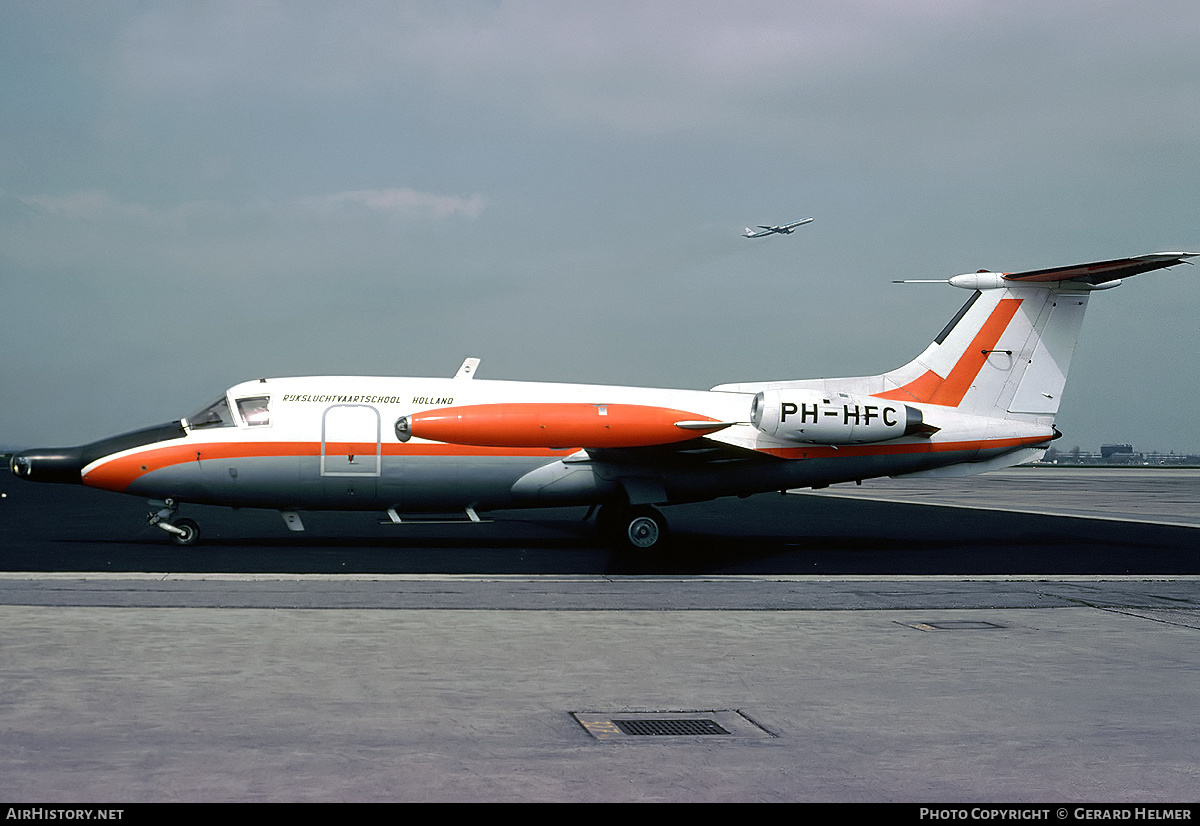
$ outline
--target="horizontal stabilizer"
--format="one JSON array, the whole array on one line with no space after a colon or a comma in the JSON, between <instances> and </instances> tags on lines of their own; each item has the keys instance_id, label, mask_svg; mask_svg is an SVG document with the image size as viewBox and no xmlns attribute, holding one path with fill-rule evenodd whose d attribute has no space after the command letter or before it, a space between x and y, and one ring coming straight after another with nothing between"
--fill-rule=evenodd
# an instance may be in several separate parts
<instances>
[{"instance_id":1,"label":"horizontal stabilizer","mask_svg":"<svg viewBox=\"0 0 1200 826\"><path fill-rule=\"evenodd\" d=\"M1187 252L1168 252L1060 267L1004 274L1004 280L1014 282L1045 282L1078 281L1098 285L1155 270L1174 266L1200 254Z\"/></svg>"}]
</instances>

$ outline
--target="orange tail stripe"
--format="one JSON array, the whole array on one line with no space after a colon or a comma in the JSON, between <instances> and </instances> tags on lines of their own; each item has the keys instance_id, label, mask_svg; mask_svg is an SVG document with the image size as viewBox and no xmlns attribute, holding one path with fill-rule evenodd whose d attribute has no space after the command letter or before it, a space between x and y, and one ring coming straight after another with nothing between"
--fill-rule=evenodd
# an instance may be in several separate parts
<instances>
[{"instance_id":1,"label":"orange tail stripe","mask_svg":"<svg viewBox=\"0 0 1200 826\"><path fill-rule=\"evenodd\" d=\"M917 379L899 388L874 395L879 398L903 401L907 400L956 407L960 404L986 362L989 355L1021 305L1023 299L1002 299L998 304L945 379L932 371L928 371Z\"/></svg>"},{"instance_id":2,"label":"orange tail stripe","mask_svg":"<svg viewBox=\"0 0 1200 826\"><path fill-rule=\"evenodd\" d=\"M892 400L905 401L928 402L934 395L944 379L933 371L927 370L923 375L913 381L894 390L876 394L875 397Z\"/></svg>"}]
</instances>

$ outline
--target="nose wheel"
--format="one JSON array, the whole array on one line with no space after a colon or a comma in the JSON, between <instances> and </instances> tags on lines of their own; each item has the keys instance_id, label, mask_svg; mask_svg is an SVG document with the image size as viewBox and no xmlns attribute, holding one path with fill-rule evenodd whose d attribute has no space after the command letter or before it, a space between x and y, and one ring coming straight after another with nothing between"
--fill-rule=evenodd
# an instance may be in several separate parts
<instances>
[{"instance_id":1,"label":"nose wheel","mask_svg":"<svg viewBox=\"0 0 1200 826\"><path fill-rule=\"evenodd\" d=\"M200 533L198 522L188 518L182 518L174 521L174 526L183 533L172 534L171 539L176 545L187 546L194 544L198 538Z\"/></svg>"},{"instance_id":2,"label":"nose wheel","mask_svg":"<svg viewBox=\"0 0 1200 826\"><path fill-rule=\"evenodd\" d=\"M197 522L188 518L173 519L179 505L173 500L169 499L162 502L152 502L151 504L160 504L164 507L150 513L148 520L148 524L158 527L167 533L174 544L182 546L189 546L195 543L201 533Z\"/></svg>"}]
</instances>

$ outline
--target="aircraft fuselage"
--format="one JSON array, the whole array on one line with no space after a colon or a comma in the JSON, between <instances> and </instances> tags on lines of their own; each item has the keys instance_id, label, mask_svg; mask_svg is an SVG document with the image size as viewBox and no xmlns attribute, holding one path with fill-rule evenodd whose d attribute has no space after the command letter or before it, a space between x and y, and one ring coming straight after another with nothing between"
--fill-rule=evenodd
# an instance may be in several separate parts
<instances>
[{"instance_id":1,"label":"aircraft fuselage","mask_svg":"<svg viewBox=\"0 0 1200 826\"><path fill-rule=\"evenodd\" d=\"M915 471L999 455L1050 439L1051 429L997 419L989 432L981 417L964 417L947 410L925 416L940 423L933 432L868 444L802 443L773 437L750 422L756 393L428 378L304 377L250 381L231 388L207 422L190 417L178 422L64 451L29 451L14 458L14 472L32 480L69 481L73 471L84 485L160 500L281 509L392 510L409 513L598 503L617 499L660 504L703 500ZM467 418L460 437L445 428L437 441L399 433L396 425L428 411L507 411L516 406L543 412L544 424L526 423L535 433L508 428L517 444L477 444L479 429ZM911 406L875 398L874 403L831 404L825 414L839 428L900 421ZM594 424L575 422L575 441L556 444L534 434L553 427L566 408L595 410ZM644 421L617 417L622 408L664 412L658 420L688 420L691 428L664 442ZM625 443L585 451L622 426L634 427ZM784 402L782 415L796 421L816 412ZM702 433L708 420L716 432Z\"/></svg>"}]
</instances>

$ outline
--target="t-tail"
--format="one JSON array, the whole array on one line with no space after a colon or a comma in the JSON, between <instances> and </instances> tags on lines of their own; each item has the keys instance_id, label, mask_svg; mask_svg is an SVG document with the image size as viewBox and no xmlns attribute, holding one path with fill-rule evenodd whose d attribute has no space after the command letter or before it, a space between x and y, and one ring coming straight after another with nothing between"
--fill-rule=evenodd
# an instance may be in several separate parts
<instances>
[{"instance_id":1,"label":"t-tail","mask_svg":"<svg viewBox=\"0 0 1200 826\"><path fill-rule=\"evenodd\" d=\"M877 376L724 385L713 389L756 392L806 390L867 396L904 403L924 412L924 422L930 424L965 416L1027 423L1053 430L1088 300L1093 292L1117 287L1123 278L1180 264L1200 253L1173 252L1016 273L976 272L936 282L973 290L973 294L923 353L903 366ZM1011 464L1029 460L1031 454L1014 454Z\"/></svg>"},{"instance_id":2,"label":"t-tail","mask_svg":"<svg viewBox=\"0 0 1200 826\"><path fill-rule=\"evenodd\" d=\"M1115 260L1008 274L982 272L960 275L947 280L953 286L975 290L968 301L922 354L904 366L881 376L882 386L872 394L889 399L952 407L964 413L1009 418L1052 418L1057 414L1090 293L1118 286L1123 278L1179 264L1198 253L1179 252L1155 254Z\"/></svg>"}]
</instances>

